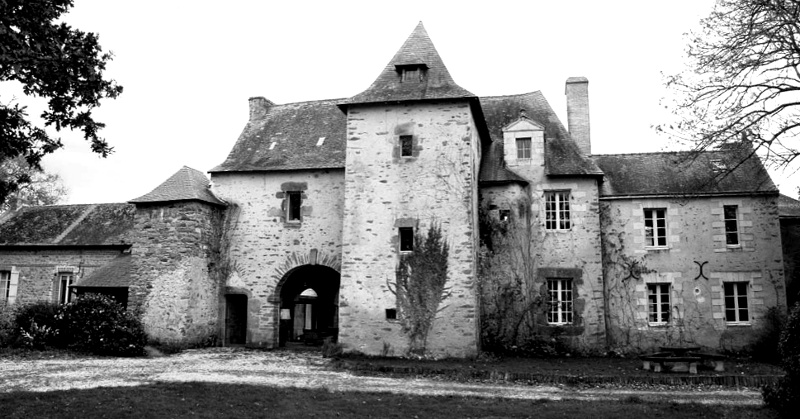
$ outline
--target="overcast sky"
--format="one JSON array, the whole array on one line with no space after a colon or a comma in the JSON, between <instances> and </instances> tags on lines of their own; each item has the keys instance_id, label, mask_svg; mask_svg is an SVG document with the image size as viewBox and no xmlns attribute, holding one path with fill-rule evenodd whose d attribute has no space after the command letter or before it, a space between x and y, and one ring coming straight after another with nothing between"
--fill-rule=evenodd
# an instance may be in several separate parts
<instances>
[{"instance_id":1,"label":"overcast sky","mask_svg":"<svg viewBox=\"0 0 800 419\"><path fill-rule=\"evenodd\" d=\"M107 160L92 154L79 134L62 134L66 147L45 159L45 169L60 173L70 191L68 203L122 202L144 195L185 165L206 172L224 160L248 120L248 97L263 96L277 103L351 97L368 87L421 20L456 83L479 96L516 94L541 90L566 126L564 81L573 75L589 78L592 147L594 153L648 152L674 148L650 128L664 119L658 100L665 95L661 74L680 71L686 39L682 36L710 12L714 0L634 1L415 1L258 1L142 0L136 1L78 0L64 20L79 29L98 33L102 47L115 53L106 73L125 87L117 100L106 100L96 112L96 119L108 125L101 133L116 150ZM785 172L771 174L784 193L796 196L796 188ZM2 85L1 98L7 102L14 89ZM22 99L38 115L37 103Z\"/></svg>"}]
</instances>

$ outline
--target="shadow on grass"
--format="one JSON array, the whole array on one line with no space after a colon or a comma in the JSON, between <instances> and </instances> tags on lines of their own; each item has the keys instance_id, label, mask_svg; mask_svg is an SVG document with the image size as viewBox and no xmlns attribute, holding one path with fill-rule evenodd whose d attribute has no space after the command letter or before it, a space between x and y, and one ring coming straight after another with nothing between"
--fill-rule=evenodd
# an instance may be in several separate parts
<instances>
[{"instance_id":1,"label":"shadow on grass","mask_svg":"<svg viewBox=\"0 0 800 419\"><path fill-rule=\"evenodd\" d=\"M731 417L744 418L772 418L772 411L759 407L663 403L650 403L634 397L616 401L600 401L594 402L571 400L556 401L448 396L423 396L362 392L333 392L323 389L315 390L244 385L193 383L162 383L131 387L111 387L69 391L0 393L0 415L4 418L50 418L73 417L87 418L104 417L122 418L145 417L262 417L281 418L310 417L331 418L376 417L380 418L527 417L547 418L580 417L590 414L595 418L692 418L696 417L717 418Z\"/></svg>"}]
</instances>

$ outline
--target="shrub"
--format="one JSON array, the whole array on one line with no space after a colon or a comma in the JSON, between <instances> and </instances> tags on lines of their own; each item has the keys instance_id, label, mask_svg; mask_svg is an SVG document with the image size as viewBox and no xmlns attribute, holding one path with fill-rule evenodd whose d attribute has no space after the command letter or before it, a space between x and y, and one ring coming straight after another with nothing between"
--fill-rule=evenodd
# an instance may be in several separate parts
<instances>
[{"instance_id":1,"label":"shrub","mask_svg":"<svg viewBox=\"0 0 800 419\"><path fill-rule=\"evenodd\" d=\"M10 305L4 304L0 304L0 347L6 347L12 344L14 333L14 311Z\"/></svg>"},{"instance_id":2,"label":"shrub","mask_svg":"<svg viewBox=\"0 0 800 419\"><path fill-rule=\"evenodd\" d=\"M767 386L762 389L762 394L766 405L777 410L783 415L791 416L793 410L800 405L800 303L796 303L791 311L781 335L778 350L781 357L781 365L787 374L774 385Z\"/></svg>"},{"instance_id":3,"label":"shrub","mask_svg":"<svg viewBox=\"0 0 800 419\"><path fill-rule=\"evenodd\" d=\"M752 345L748 348L750 353L753 358L759 361L776 364L780 362L781 357L778 350L781 334L786 322L786 314L780 309L776 307L772 307L767 310L764 319L764 326Z\"/></svg>"},{"instance_id":4,"label":"shrub","mask_svg":"<svg viewBox=\"0 0 800 419\"><path fill-rule=\"evenodd\" d=\"M125 312L123 308L113 300L105 296L94 294L88 294L62 307L57 316L59 340L70 349L82 352L88 352L100 355L134 356L143 355L146 338L142 324L139 320L130 314Z\"/></svg>"},{"instance_id":5,"label":"shrub","mask_svg":"<svg viewBox=\"0 0 800 419\"><path fill-rule=\"evenodd\" d=\"M57 345L57 335L56 318L59 308L57 304L45 301L42 301L20 306L15 310L14 319L14 332L12 337L14 345L26 348L35 349L44 349L47 347Z\"/></svg>"}]
</instances>

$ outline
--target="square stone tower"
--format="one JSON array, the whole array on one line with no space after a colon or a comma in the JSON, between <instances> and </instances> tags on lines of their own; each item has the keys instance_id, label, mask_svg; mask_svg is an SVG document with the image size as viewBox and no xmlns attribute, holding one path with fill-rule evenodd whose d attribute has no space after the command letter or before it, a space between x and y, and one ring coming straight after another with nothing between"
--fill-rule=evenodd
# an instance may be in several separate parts
<instances>
[{"instance_id":1,"label":"square stone tower","mask_svg":"<svg viewBox=\"0 0 800 419\"><path fill-rule=\"evenodd\" d=\"M347 133L339 337L346 350L374 354L401 355L409 352L434 356L470 356L477 352L479 344L479 310L476 276L476 263L478 244L477 197L481 141L487 137L479 101L476 96L455 84L423 27L420 23L371 86L363 92L338 105L347 115ZM426 237L438 228L448 249L446 257L434 262L429 248L423 250ZM438 283L432 271L440 272Z\"/></svg>"}]
</instances>

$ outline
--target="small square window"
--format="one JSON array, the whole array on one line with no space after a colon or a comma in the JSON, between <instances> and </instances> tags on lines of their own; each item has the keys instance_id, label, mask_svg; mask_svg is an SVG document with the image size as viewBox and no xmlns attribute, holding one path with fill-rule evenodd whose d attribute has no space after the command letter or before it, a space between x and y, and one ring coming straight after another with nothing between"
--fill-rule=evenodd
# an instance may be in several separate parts
<instances>
[{"instance_id":1,"label":"small square window","mask_svg":"<svg viewBox=\"0 0 800 419\"><path fill-rule=\"evenodd\" d=\"M400 135L401 156L408 157L412 156L413 144L413 136L409 135Z\"/></svg>"},{"instance_id":2,"label":"small square window","mask_svg":"<svg viewBox=\"0 0 800 419\"><path fill-rule=\"evenodd\" d=\"M510 210L506 209L501 209L503 210L499 210L499 220L502 222L506 222L510 220L511 212Z\"/></svg>"},{"instance_id":3,"label":"small square window","mask_svg":"<svg viewBox=\"0 0 800 419\"><path fill-rule=\"evenodd\" d=\"M389 320L397 320L397 312L395 308L386 308L385 311L386 319Z\"/></svg>"},{"instance_id":4,"label":"small square window","mask_svg":"<svg viewBox=\"0 0 800 419\"><path fill-rule=\"evenodd\" d=\"M399 227L400 249L401 252L409 252L413 251L414 238L413 227Z\"/></svg>"},{"instance_id":5,"label":"small square window","mask_svg":"<svg viewBox=\"0 0 800 419\"><path fill-rule=\"evenodd\" d=\"M301 219L302 193L298 191L287 192L288 197L287 214L287 221L300 221Z\"/></svg>"},{"instance_id":6,"label":"small square window","mask_svg":"<svg viewBox=\"0 0 800 419\"><path fill-rule=\"evenodd\" d=\"M517 159L531 159L531 138L516 138L517 154Z\"/></svg>"}]
</instances>

